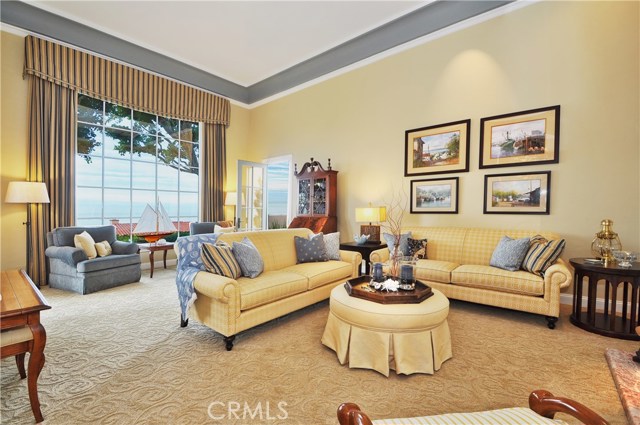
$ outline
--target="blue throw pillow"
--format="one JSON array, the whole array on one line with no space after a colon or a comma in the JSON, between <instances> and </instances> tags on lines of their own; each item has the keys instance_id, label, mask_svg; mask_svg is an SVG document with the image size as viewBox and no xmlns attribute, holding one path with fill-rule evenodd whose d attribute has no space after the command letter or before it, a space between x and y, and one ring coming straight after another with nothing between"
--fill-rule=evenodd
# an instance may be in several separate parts
<instances>
[{"instance_id":1,"label":"blue throw pillow","mask_svg":"<svg viewBox=\"0 0 640 425\"><path fill-rule=\"evenodd\" d=\"M242 271L242 276L254 278L260 275L264 269L264 263L259 252L251 240L246 237L240 242L233 242L232 249L234 255Z\"/></svg>"},{"instance_id":2,"label":"blue throw pillow","mask_svg":"<svg viewBox=\"0 0 640 425\"><path fill-rule=\"evenodd\" d=\"M322 232L319 234L314 236L309 239L302 237L294 236L294 240L297 258L297 263L319 262L328 261Z\"/></svg>"},{"instance_id":3,"label":"blue throw pillow","mask_svg":"<svg viewBox=\"0 0 640 425\"><path fill-rule=\"evenodd\" d=\"M408 243L408 239L411 237L411 233L409 232L402 234L401 233L399 246L399 250L403 256L409 256L410 252ZM395 248L395 239L393 235L388 233L384 233L383 236L386 242L391 254Z\"/></svg>"},{"instance_id":4,"label":"blue throw pillow","mask_svg":"<svg viewBox=\"0 0 640 425\"><path fill-rule=\"evenodd\" d=\"M516 271L520 269L525 256L529 250L530 242L530 238L514 239L507 236L503 236L496 247L493 253L490 261L490 265L499 268L510 271Z\"/></svg>"}]
</instances>

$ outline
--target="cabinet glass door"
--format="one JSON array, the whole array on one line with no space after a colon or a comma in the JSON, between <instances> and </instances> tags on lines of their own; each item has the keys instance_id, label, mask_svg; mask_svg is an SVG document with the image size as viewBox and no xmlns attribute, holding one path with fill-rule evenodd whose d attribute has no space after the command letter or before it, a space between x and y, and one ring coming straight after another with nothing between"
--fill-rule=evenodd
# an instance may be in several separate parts
<instances>
[{"instance_id":1,"label":"cabinet glass door","mask_svg":"<svg viewBox=\"0 0 640 425\"><path fill-rule=\"evenodd\" d=\"M327 178L318 178L314 179L313 196L313 214L323 215L326 214L326 206Z\"/></svg>"},{"instance_id":2,"label":"cabinet glass door","mask_svg":"<svg viewBox=\"0 0 640 425\"><path fill-rule=\"evenodd\" d=\"M311 214L311 181L308 179L301 179L298 183L298 214L302 215L306 215Z\"/></svg>"}]
</instances>

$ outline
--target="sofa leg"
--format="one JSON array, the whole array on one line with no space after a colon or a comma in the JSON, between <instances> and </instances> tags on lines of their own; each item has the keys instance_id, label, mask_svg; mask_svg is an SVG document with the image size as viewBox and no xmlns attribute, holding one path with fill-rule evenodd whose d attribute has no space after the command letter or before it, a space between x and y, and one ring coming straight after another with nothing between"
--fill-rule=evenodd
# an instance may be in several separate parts
<instances>
[{"instance_id":1,"label":"sofa leg","mask_svg":"<svg viewBox=\"0 0 640 425\"><path fill-rule=\"evenodd\" d=\"M186 320L181 317L180 320L180 327L186 327L188 324L188 319L189 321L188 317Z\"/></svg>"},{"instance_id":2,"label":"sofa leg","mask_svg":"<svg viewBox=\"0 0 640 425\"><path fill-rule=\"evenodd\" d=\"M545 318L547 321L547 325L549 329L554 329L555 327L555 325L559 318L550 316L545 316Z\"/></svg>"},{"instance_id":3,"label":"sofa leg","mask_svg":"<svg viewBox=\"0 0 640 425\"><path fill-rule=\"evenodd\" d=\"M233 336L224 336L224 338L226 349L227 351L231 351L233 347L233 342L235 338L235 335L231 335Z\"/></svg>"}]
</instances>

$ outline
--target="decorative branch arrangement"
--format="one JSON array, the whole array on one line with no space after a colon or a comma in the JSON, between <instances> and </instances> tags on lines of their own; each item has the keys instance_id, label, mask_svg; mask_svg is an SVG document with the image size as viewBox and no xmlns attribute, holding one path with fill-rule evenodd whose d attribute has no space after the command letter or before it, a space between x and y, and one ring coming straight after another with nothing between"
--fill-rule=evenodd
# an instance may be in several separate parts
<instances>
[{"instance_id":1,"label":"decorative branch arrangement","mask_svg":"<svg viewBox=\"0 0 640 425\"><path fill-rule=\"evenodd\" d=\"M408 194L403 190L397 193L394 192L390 201L387 207L387 218L386 223L382 224L382 227L392 235L394 242L394 250L390 253L389 272L392 276L399 276L399 261L403 254L399 249L402 231L402 224L405 213L407 209L408 199Z\"/></svg>"}]
</instances>

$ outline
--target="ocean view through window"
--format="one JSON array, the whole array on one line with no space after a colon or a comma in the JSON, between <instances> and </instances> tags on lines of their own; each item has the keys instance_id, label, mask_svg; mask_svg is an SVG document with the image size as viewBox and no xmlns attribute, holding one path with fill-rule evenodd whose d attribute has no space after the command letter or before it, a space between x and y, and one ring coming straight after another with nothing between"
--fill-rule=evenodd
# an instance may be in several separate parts
<instances>
[{"instance_id":1,"label":"ocean view through window","mask_svg":"<svg viewBox=\"0 0 640 425\"><path fill-rule=\"evenodd\" d=\"M76 225L83 226L114 224L119 240L145 241L134 235L133 231L147 204L157 211L160 202L178 231L166 238L167 242L175 240L179 234L188 234L190 222L197 221L199 203L200 123L164 117L135 110L80 94L78 100L77 150L76 165Z\"/></svg>"}]
</instances>

